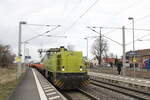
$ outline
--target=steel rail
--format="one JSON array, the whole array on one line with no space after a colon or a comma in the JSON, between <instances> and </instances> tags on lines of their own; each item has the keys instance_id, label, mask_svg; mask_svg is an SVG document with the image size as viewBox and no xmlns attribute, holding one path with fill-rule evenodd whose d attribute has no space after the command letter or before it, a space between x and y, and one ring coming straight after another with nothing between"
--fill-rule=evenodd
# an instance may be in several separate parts
<instances>
[{"instance_id":1,"label":"steel rail","mask_svg":"<svg viewBox=\"0 0 150 100\"><path fill-rule=\"evenodd\" d=\"M131 97L142 100L150 100L150 93L145 93L147 92L140 91L133 89L121 86L116 85L109 83L97 80L93 80L92 78L91 83L94 85L99 86L113 91L124 94Z\"/></svg>"},{"instance_id":2,"label":"steel rail","mask_svg":"<svg viewBox=\"0 0 150 100\"><path fill-rule=\"evenodd\" d=\"M82 89L80 89L78 90L87 96L91 98L93 99L91 100L98 100L98 98L97 98L91 94L87 92Z\"/></svg>"},{"instance_id":3,"label":"steel rail","mask_svg":"<svg viewBox=\"0 0 150 100\"><path fill-rule=\"evenodd\" d=\"M78 90L71 90L63 91L59 91L69 100L79 100L77 99L82 100L81 98L81 94L83 98L87 98L91 100L97 100L99 99L95 97L85 91L81 89L76 89ZM76 96L75 97L75 95L76 95Z\"/></svg>"}]
</instances>

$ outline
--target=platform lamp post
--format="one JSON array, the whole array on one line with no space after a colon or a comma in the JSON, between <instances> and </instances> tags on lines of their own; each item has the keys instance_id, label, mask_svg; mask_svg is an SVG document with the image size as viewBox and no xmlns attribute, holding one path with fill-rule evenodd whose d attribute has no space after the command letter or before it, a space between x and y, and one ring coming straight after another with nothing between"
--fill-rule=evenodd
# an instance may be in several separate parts
<instances>
[{"instance_id":1,"label":"platform lamp post","mask_svg":"<svg viewBox=\"0 0 150 100\"><path fill-rule=\"evenodd\" d=\"M135 45L134 32L134 18L132 17L130 17L127 19L132 20L132 25L133 37L133 62L134 74L134 79L136 77L135 74Z\"/></svg>"},{"instance_id":2,"label":"platform lamp post","mask_svg":"<svg viewBox=\"0 0 150 100\"><path fill-rule=\"evenodd\" d=\"M21 47L22 41L21 43L22 31L22 25L26 24L28 23L24 21L20 21L19 24L19 31L18 44L18 56L19 60L17 68L17 76L16 77L18 80L21 75L22 66L21 65L21 55L22 57L21 51Z\"/></svg>"},{"instance_id":3,"label":"platform lamp post","mask_svg":"<svg viewBox=\"0 0 150 100\"><path fill-rule=\"evenodd\" d=\"M87 42L87 61L88 59L88 38L86 38L88 37L84 38Z\"/></svg>"},{"instance_id":4,"label":"platform lamp post","mask_svg":"<svg viewBox=\"0 0 150 100\"><path fill-rule=\"evenodd\" d=\"M30 43L26 41L24 43L23 41L24 47L24 63L26 63L26 44Z\"/></svg>"},{"instance_id":5,"label":"platform lamp post","mask_svg":"<svg viewBox=\"0 0 150 100\"><path fill-rule=\"evenodd\" d=\"M100 36L88 36L90 37L86 37L83 39L87 40L87 60L88 58L88 48L89 40L87 39L92 38L96 38Z\"/></svg>"},{"instance_id":6,"label":"platform lamp post","mask_svg":"<svg viewBox=\"0 0 150 100\"><path fill-rule=\"evenodd\" d=\"M26 56L26 44L30 43L26 41L22 42L22 43L24 46L24 52L23 56L24 60L24 63L22 67L22 71L24 71L25 70L26 72L26 65L27 61Z\"/></svg>"}]
</instances>

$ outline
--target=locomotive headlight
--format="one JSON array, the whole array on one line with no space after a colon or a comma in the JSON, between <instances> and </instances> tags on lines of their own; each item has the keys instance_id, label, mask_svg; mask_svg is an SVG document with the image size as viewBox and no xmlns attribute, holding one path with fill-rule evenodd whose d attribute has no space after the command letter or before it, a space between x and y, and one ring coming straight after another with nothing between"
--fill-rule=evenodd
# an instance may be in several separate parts
<instances>
[{"instance_id":1,"label":"locomotive headlight","mask_svg":"<svg viewBox=\"0 0 150 100\"><path fill-rule=\"evenodd\" d=\"M81 65L80 67L80 71L82 71L83 70Z\"/></svg>"},{"instance_id":2,"label":"locomotive headlight","mask_svg":"<svg viewBox=\"0 0 150 100\"><path fill-rule=\"evenodd\" d=\"M63 65L62 70L63 72L65 70Z\"/></svg>"}]
</instances>

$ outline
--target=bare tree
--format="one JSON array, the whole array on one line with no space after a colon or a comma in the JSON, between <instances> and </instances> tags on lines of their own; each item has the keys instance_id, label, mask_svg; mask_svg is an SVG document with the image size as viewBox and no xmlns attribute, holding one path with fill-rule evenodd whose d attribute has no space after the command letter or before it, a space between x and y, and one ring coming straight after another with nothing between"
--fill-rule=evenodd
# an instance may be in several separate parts
<instances>
[{"instance_id":1,"label":"bare tree","mask_svg":"<svg viewBox=\"0 0 150 100\"><path fill-rule=\"evenodd\" d=\"M108 42L104 39L102 37L101 41L100 41L99 37L98 39L96 39L92 47L92 52L94 56L95 54L96 59L97 59L100 66L101 66L102 62L102 56L106 58L107 58L108 44Z\"/></svg>"},{"instance_id":2,"label":"bare tree","mask_svg":"<svg viewBox=\"0 0 150 100\"><path fill-rule=\"evenodd\" d=\"M10 48L10 46L8 45L4 45L0 44L0 66L4 67L9 65L10 64L14 61L15 55L11 53Z\"/></svg>"}]
</instances>

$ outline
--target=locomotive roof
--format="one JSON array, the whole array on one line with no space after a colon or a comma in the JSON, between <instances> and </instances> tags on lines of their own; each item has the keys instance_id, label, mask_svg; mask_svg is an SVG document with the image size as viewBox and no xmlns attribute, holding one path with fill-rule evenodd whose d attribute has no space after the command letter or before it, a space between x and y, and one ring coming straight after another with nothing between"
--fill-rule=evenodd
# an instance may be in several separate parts
<instances>
[{"instance_id":1,"label":"locomotive roof","mask_svg":"<svg viewBox=\"0 0 150 100\"><path fill-rule=\"evenodd\" d=\"M51 49L47 50L47 52L60 52L61 48L49 48ZM64 48L65 51L68 51L66 50L68 49Z\"/></svg>"}]
</instances>

